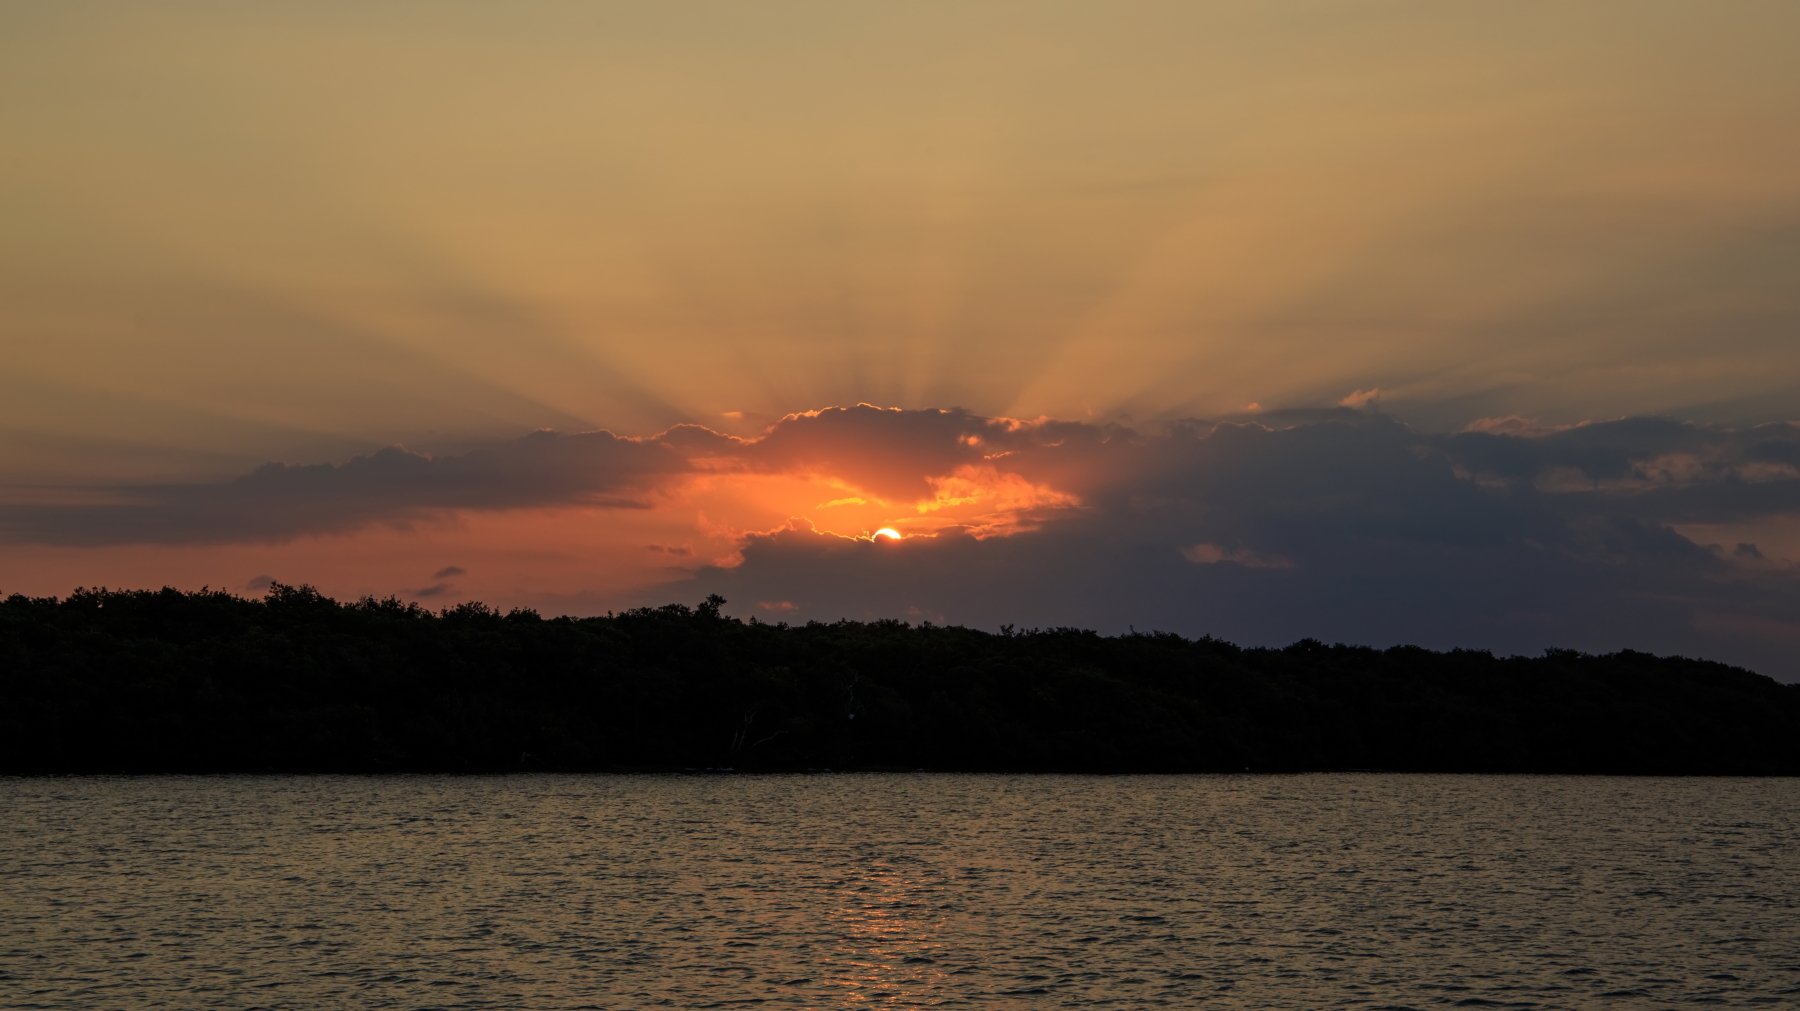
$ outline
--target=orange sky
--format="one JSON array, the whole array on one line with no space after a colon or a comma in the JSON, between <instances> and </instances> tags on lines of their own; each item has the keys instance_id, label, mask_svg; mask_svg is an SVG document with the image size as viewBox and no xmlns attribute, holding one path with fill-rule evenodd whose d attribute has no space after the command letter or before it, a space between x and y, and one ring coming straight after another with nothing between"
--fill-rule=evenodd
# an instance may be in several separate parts
<instances>
[{"instance_id":1,"label":"orange sky","mask_svg":"<svg viewBox=\"0 0 1800 1011\"><path fill-rule=\"evenodd\" d=\"M864 406L825 412L827 426L812 425L820 411L790 417L773 435L745 442L698 428L677 429L646 445L677 446L669 464L646 480L584 487L568 496L520 491L522 497L472 508L434 505L389 511L351 506L347 519L319 526L300 523L220 535L204 520L176 520L178 529L139 536L100 534L98 543L17 544L6 547L15 583L2 589L49 593L63 584L204 585L253 590L268 579L313 583L342 596L402 594L424 600L460 594L547 607L592 609L648 585L684 579L704 565L735 567L746 535L795 528L846 538L871 539L881 530L898 539L952 530L978 539L1034 530L1043 517L1080 511L1081 496L1020 473L1012 446L992 441L1012 433L1032 434L1037 426ZM140 502L153 489L142 486L95 494L57 508ZM471 484L532 486L543 474L496 471L473 476ZM382 497L367 486L320 504L333 509L348 499ZM595 463L568 459L550 464L574 471ZM267 505L261 498L229 507L246 513ZM278 491L292 500L309 494L303 487Z\"/></svg>"},{"instance_id":2,"label":"orange sky","mask_svg":"<svg viewBox=\"0 0 1800 1011\"><path fill-rule=\"evenodd\" d=\"M1316 3L681 4L13 3L0 8L0 508L154 501L178 484L230 482L263 463L338 464L394 444L445 460L544 428L650 439L682 423L753 441L788 414L857 405L1126 426L1147 438L1182 418L1248 421L1343 404L1444 434L1485 418L1522 417L1533 432L1632 415L1741 426L1800 416L1799 9L1786 3ZM1099 515L1083 465L1031 474L979 455L939 468L859 442L866 457L708 467L636 488L638 508L536 498L503 508L434 507L337 529L198 542L49 543L35 532L0 545L0 591L63 592L77 583L249 586L254 576L314 582L336 594L407 592L602 610L738 553L756 530L1020 533L1047 516ZM1785 508L1665 517L1699 543L1762 540L1770 558L1800 560ZM1186 549L1188 557L1263 558L1248 542Z\"/></svg>"}]
</instances>

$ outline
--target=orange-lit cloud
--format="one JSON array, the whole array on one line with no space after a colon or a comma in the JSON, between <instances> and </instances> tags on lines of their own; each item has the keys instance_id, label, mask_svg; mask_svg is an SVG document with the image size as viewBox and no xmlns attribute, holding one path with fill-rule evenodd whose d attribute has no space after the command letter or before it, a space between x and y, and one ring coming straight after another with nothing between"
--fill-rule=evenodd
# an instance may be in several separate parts
<instances>
[{"instance_id":1,"label":"orange-lit cloud","mask_svg":"<svg viewBox=\"0 0 1800 1011\"><path fill-rule=\"evenodd\" d=\"M1012 622L1209 632L1240 641L1281 643L1308 636L1533 651L1555 643L1591 649L1648 648L1733 659L1785 677L1800 676L1780 638L1724 637L1720 629L1775 628L1800 600L1800 555L1793 553L1792 517L1800 515L1799 427L1783 423L1733 431L1645 418L1571 427L1511 424L1446 436L1422 433L1383 415L1346 411L1291 418L1287 424L1188 424L1157 433L1042 422L991 426L1012 435L996 470L1021 489L1052 489L1060 498L1046 510L1028 493L1012 499L988 485L984 501L1008 505L1009 526L995 536L969 523L883 545L798 522L743 533L732 566L698 570L687 593L791 603L794 618L928 616L991 626Z\"/></svg>"},{"instance_id":2,"label":"orange-lit cloud","mask_svg":"<svg viewBox=\"0 0 1800 1011\"><path fill-rule=\"evenodd\" d=\"M1763 628L1800 603L1800 564L1790 528L1800 512L1800 426L1724 428L1649 418L1560 427L1515 418L1448 435L1417 430L1385 414L1347 409L1264 413L1254 423L1185 421L1154 429L857 406L792 414L743 437L685 425L646 438L542 433L442 457L391 450L334 465L268 466L224 483L120 487L63 501L0 506L8 590L51 594L81 583L219 585L254 593L271 579L314 583L338 595L394 594L432 602L472 597L555 612L587 612L719 591L745 612L794 619L914 616L933 620L1164 627L1268 642L1308 635L1529 649L1548 644L1696 651L1779 669L1781 652L1715 630Z\"/></svg>"},{"instance_id":3,"label":"orange-lit cloud","mask_svg":"<svg viewBox=\"0 0 1800 1011\"><path fill-rule=\"evenodd\" d=\"M0 506L0 539L31 590L48 591L65 582L169 581L209 572L202 580L243 588L251 574L432 599L455 592L598 599L689 575L700 565L736 565L747 537L790 528L857 540L888 528L907 538L957 532L979 538L1013 535L1083 506L1079 495L1018 471L1032 449L1063 444L1064 426L977 417L961 411L894 411L861 405L789 415L758 436L737 437L686 424L647 438L543 432L457 454L433 456L393 447L339 464L268 464L227 482L122 486L56 500ZM466 564L444 565L443 553L482 561L468 580Z\"/></svg>"}]
</instances>

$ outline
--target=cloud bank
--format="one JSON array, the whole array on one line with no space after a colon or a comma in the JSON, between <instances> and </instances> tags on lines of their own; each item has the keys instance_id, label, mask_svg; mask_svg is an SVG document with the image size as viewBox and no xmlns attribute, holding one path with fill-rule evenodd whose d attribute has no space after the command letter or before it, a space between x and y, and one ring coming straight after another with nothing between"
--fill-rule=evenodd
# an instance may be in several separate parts
<instances>
[{"instance_id":1,"label":"cloud bank","mask_svg":"<svg viewBox=\"0 0 1800 1011\"><path fill-rule=\"evenodd\" d=\"M286 538L447 513L576 505L602 509L661 509L699 482L803 479L835 488L833 502L795 499L786 524L734 535L739 554L721 565L689 560L687 581L643 590L644 603L718 591L741 613L779 620L893 617L963 623L1155 628L1267 644L1304 638L1532 652L1547 646L1687 652L1746 664L1779 676L1800 676L1790 656L1800 641L1800 574L1787 547L1757 542L1754 531L1800 515L1800 426L1782 423L1735 430L1647 417L1552 429L1521 419L1491 419L1454 434L1426 434L1390 417L1347 407L1231 423L1184 421L1151 433L1116 425L981 417L966 411L897 411L863 406L790 415L753 440L683 425L644 439L542 432L465 455L433 458L393 448L335 465L267 465L226 484L120 488L124 501L103 505L5 507L0 532L8 540L72 545L223 542ZM840 501L876 518L862 531L829 519ZM908 534L899 541L865 536L879 524Z\"/></svg>"},{"instance_id":2,"label":"cloud bank","mask_svg":"<svg viewBox=\"0 0 1800 1011\"><path fill-rule=\"evenodd\" d=\"M1281 427L1193 422L1160 434L1074 424L1001 425L986 419L939 417L941 465L959 459L956 438L977 435L996 449L994 465L1072 494L1080 505L1046 512L1013 536L980 538L954 529L898 542L846 539L796 525L746 538L740 565L697 572L694 591L780 606L742 609L772 619L896 616L994 626L1004 623L1169 630L1277 645L1302 638L1533 652L1552 645L1596 650L1628 647L1720 657L1790 678L1800 674L1791 656L1800 639L1800 570L1748 542L1705 544L1676 531L1682 525L1728 525L1800 514L1800 427L1784 424L1731 431L1647 417L1548 431L1501 421L1449 436L1421 433L1391 418L1348 411L1317 413ZM917 432L898 417L892 429Z\"/></svg>"},{"instance_id":3,"label":"cloud bank","mask_svg":"<svg viewBox=\"0 0 1800 1011\"><path fill-rule=\"evenodd\" d=\"M394 446L338 464L298 465L270 462L228 483L132 486L114 489L120 501L105 504L0 506L0 540L68 545L226 543L279 540L303 535L351 530L374 523L405 523L438 513L460 510L494 510L580 504L625 508L647 508L646 497L658 484L688 469L687 461L661 442L620 438L606 431L571 435L542 430L501 445L438 459Z\"/></svg>"}]
</instances>

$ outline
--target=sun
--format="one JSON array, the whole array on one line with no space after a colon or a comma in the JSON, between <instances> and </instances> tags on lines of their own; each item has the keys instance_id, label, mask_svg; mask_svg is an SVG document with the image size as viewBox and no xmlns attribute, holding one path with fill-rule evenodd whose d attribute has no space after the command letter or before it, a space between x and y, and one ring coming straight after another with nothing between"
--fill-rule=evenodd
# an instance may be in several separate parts
<instances>
[{"instance_id":1,"label":"sun","mask_svg":"<svg viewBox=\"0 0 1800 1011\"><path fill-rule=\"evenodd\" d=\"M884 537L890 539L897 540L902 539L902 536L896 529L884 527L876 531L871 535L871 539L880 538Z\"/></svg>"}]
</instances>

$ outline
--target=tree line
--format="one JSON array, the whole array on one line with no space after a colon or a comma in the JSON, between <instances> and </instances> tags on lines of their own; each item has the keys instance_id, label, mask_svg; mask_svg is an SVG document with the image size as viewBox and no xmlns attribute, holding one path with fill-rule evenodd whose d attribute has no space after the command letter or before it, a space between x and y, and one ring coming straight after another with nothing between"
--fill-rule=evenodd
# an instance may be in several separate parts
<instances>
[{"instance_id":1,"label":"tree line","mask_svg":"<svg viewBox=\"0 0 1800 1011\"><path fill-rule=\"evenodd\" d=\"M276 584L261 600L220 592L80 590L64 598L6 597L0 604L0 773L311 772L694 769L898 769L1113 772L1372 769L1454 772L1789 774L1800 772L1800 688L1720 663L1626 651L1597 656L1557 649L1536 657L1498 657L1481 650L1372 649L1305 640L1283 648L1241 648L1225 641L1155 632L1108 636L1073 628L989 631L893 621L788 624L724 617L719 598L582 619L466 603L435 612L397 599L338 602L310 588Z\"/></svg>"}]
</instances>

